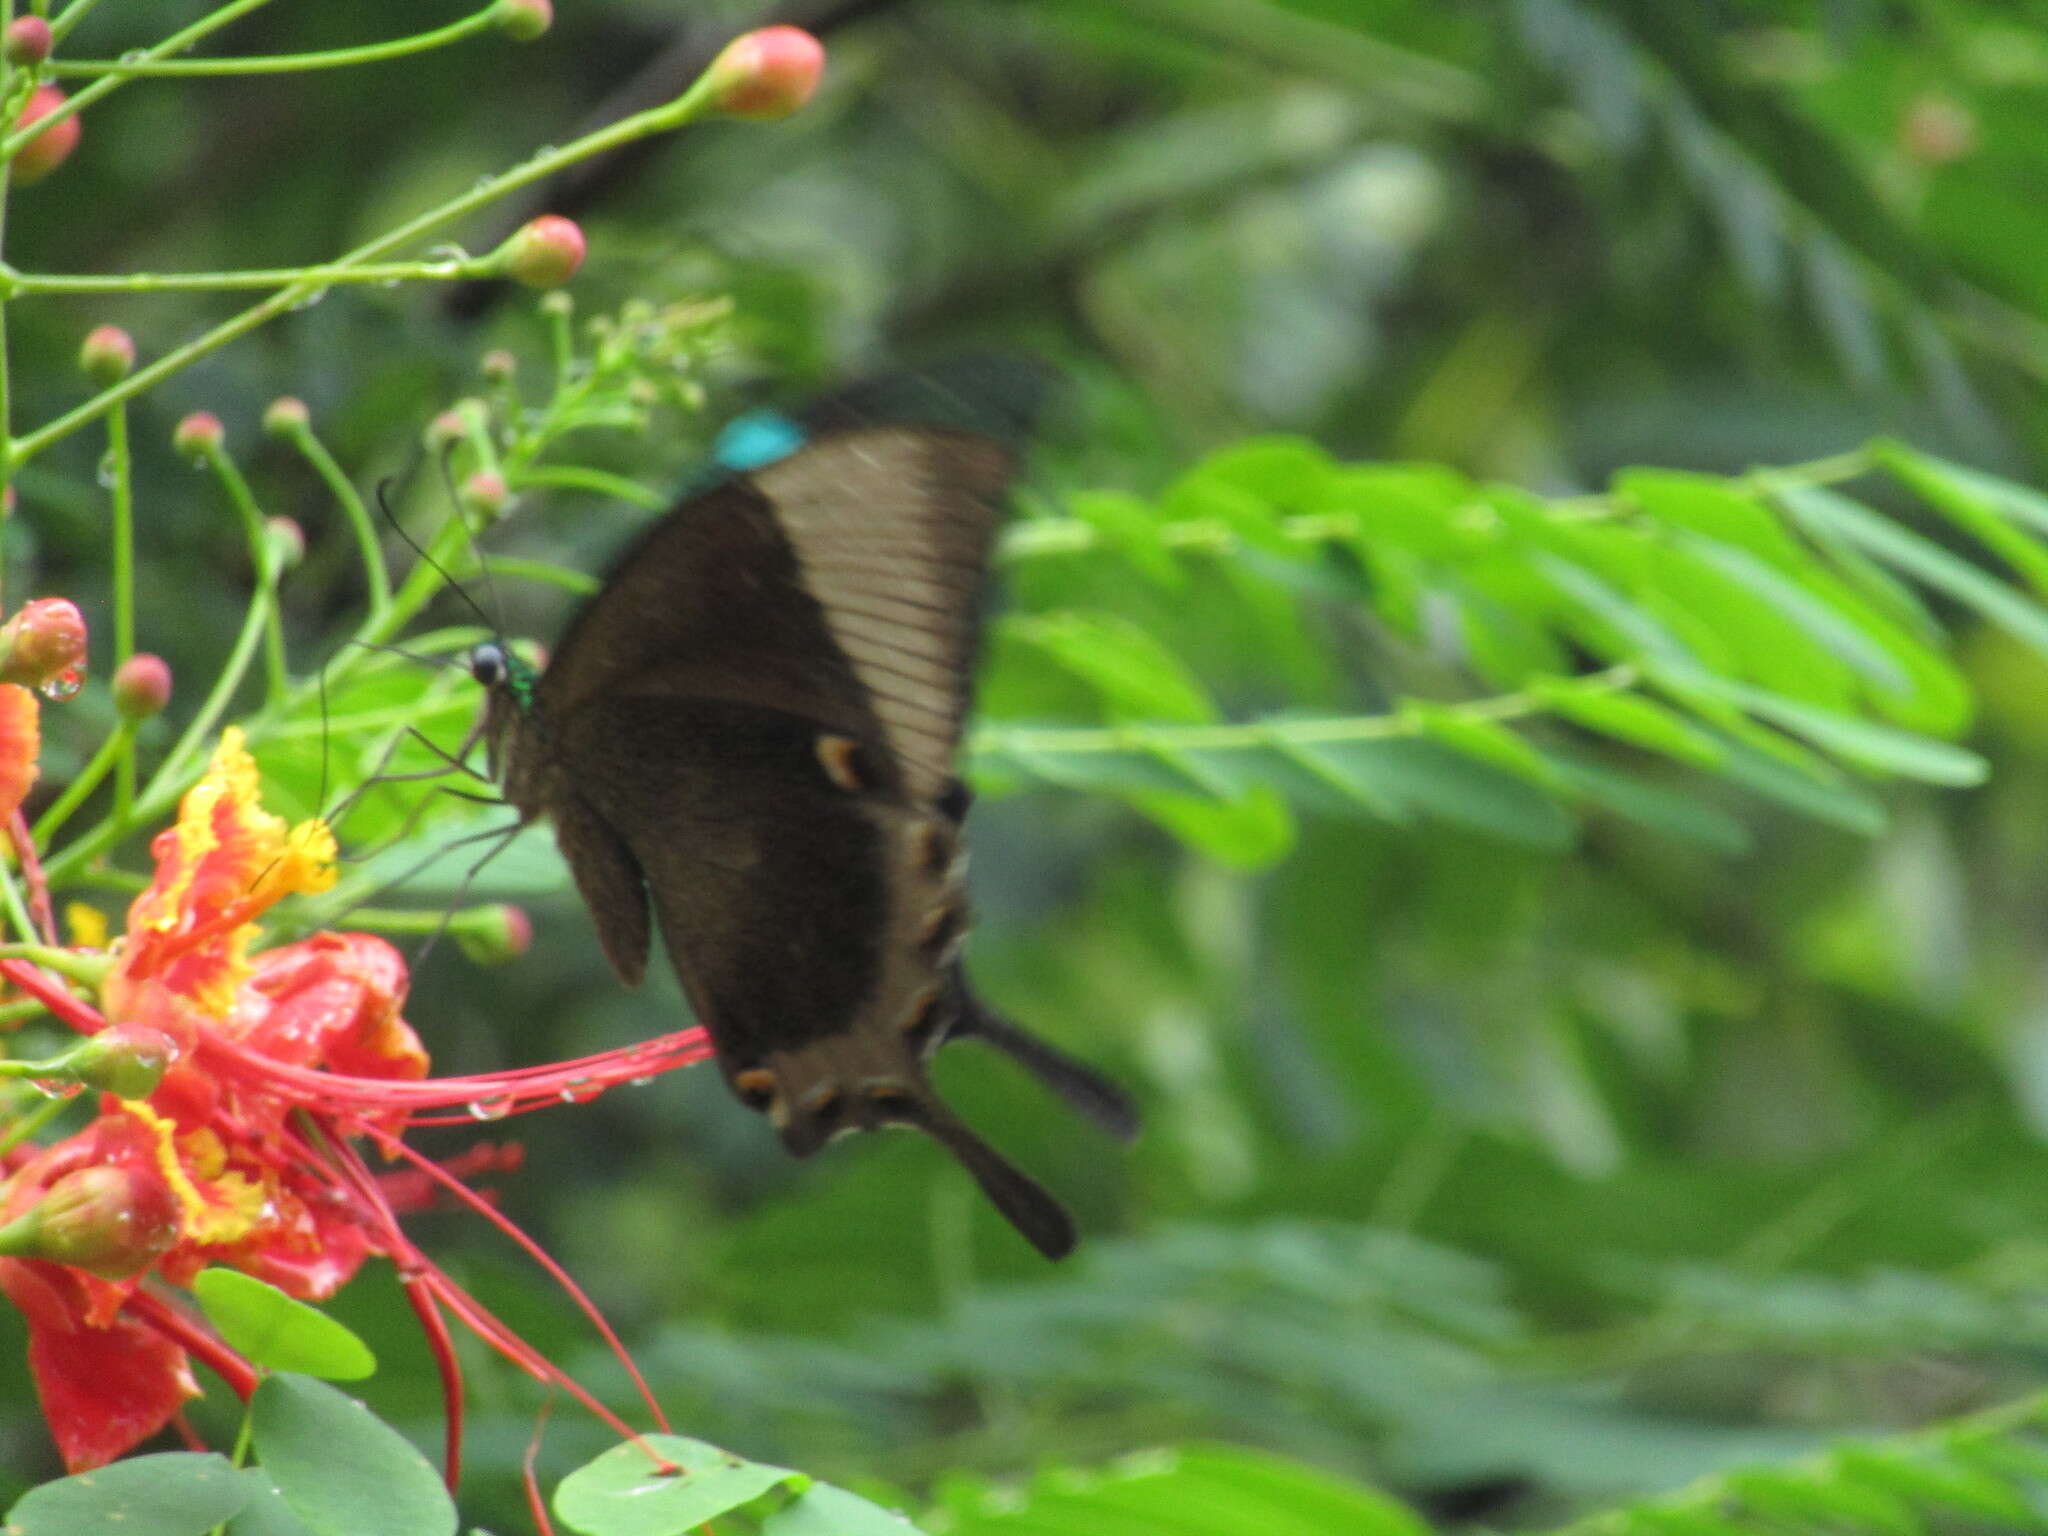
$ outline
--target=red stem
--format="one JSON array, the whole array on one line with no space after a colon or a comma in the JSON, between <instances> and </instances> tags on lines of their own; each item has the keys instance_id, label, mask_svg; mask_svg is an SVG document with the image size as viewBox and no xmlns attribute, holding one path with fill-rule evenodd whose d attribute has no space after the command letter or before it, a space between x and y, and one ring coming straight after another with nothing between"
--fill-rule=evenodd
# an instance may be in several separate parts
<instances>
[{"instance_id":1,"label":"red stem","mask_svg":"<svg viewBox=\"0 0 2048 1536\"><path fill-rule=\"evenodd\" d=\"M17 959L0 960L0 973L46 1006L55 1017L82 1033L95 1033L106 1027L106 1021L97 1011L74 996L64 985L29 962Z\"/></svg>"},{"instance_id":2,"label":"red stem","mask_svg":"<svg viewBox=\"0 0 2048 1536\"><path fill-rule=\"evenodd\" d=\"M422 1325L442 1384L446 1425L444 1435L444 1481L452 1496L460 1483L465 1400L464 1387L452 1340L431 1289L417 1276L403 1275L401 1281L405 1296Z\"/></svg>"}]
</instances>

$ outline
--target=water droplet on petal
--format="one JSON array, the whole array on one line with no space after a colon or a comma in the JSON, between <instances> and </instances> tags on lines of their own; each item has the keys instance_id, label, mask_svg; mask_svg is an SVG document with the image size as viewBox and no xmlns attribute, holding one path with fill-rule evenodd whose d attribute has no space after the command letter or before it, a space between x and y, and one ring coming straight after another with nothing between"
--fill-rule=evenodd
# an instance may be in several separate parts
<instances>
[{"instance_id":1,"label":"water droplet on petal","mask_svg":"<svg viewBox=\"0 0 2048 1536\"><path fill-rule=\"evenodd\" d=\"M33 1079L30 1086L38 1093L47 1098L62 1101L72 1099L83 1091L84 1085L75 1081L59 1079Z\"/></svg>"},{"instance_id":2,"label":"water droplet on petal","mask_svg":"<svg viewBox=\"0 0 2048 1536\"><path fill-rule=\"evenodd\" d=\"M513 1102L511 1096L504 1095L485 1100L472 1101L465 1106L466 1113L473 1119L486 1122L501 1120L509 1115Z\"/></svg>"},{"instance_id":3,"label":"water droplet on petal","mask_svg":"<svg viewBox=\"0 0 2048 1536\"><path fill-rule=\"evenodd\" d=\"M41 684L38 690L43 697L53 702L64 702L77 697L83 687L84 675L81 668L68 668Z\"/></svg>"}]
</instances>

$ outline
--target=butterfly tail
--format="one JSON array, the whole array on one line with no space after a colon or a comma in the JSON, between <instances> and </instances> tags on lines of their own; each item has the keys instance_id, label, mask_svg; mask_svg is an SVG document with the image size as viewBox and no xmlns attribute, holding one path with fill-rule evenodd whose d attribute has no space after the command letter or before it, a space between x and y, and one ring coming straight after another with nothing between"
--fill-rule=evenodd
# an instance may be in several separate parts
<instances>
[{"instance_id":1,"label":"butterfly tail","mask_svg":"<svg viewBox=\"0 0 2048 1536\"><path fill-rule=\"evenodd\" d=\"M1106 1133L1126 1142L1134 1140L1141 1126L1139 1110L1129 1093L1109 1078L987 1008L967 992L961 984L962 1006L949 1038L974 1037L999 1050L1037 1079L1041 1084Z\"/></svg>"},{"instance_id":2,"label":"butterfly tail","mask_svg":"<svg viewBox=\"0 0 2048 1536\"><path fill-rule=\"evenodd\" d=\"M1049 1260L1060 1260L1072 1250L1078 1237L1071 1215L1057 1199L978 1136L933 1097L927 1096L919 1104L915 1125L935 1139L967 1171L1010 1224Z\"/></svg>"}]
</instances>

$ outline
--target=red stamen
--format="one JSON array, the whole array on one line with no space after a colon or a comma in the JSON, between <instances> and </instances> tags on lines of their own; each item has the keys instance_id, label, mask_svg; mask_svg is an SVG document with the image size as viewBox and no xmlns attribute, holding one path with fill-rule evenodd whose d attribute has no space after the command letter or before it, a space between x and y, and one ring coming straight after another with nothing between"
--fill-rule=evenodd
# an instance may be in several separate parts
<instances>
[{"instance_id":1,"label":"red stamen","mask_svg":"<svg viewBox=\"0 0 2048 1536\"><path fill-rule=\"evenodd\" d=\"M185 1349L213 1370L243 1402L248 1402L260 1380L253 1366L207 1328L149 1290L138 1289L126 1299L122 1308Z\"/></svg>"},{"instance_id":2,"label":"red stamen","mask_svg":"<svg viewBox=\"0 0 2048 1536\"><path fill-rule=\"evenodd\" d=\"M0 973L46 1006L55 1017L82 1033L95 1033L106 1027L106 1020L95 1010L75 997L63 984L26 960L0 960Z\"/></svg>"},{"instance_id":3,"label":"red stamen","mask_svg":"<svg viewBox=\"0 0 2048 1536\"><path fill-rule=\"evenodd\" d=\"M401 1277L402 1288L425 1333L442 1385L446 1424L444 1434L444 1482L452 1495L457 1489L460 1481L465 1402L464 1386L450 1336L431 1290L411 1275Z\"/></svg>"}]
</instances>

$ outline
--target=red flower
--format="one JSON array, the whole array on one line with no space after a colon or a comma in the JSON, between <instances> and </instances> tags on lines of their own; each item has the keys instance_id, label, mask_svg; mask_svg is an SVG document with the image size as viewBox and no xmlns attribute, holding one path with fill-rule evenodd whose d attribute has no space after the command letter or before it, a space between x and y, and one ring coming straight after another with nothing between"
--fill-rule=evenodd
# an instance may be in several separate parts
<instances>
[{"instance_id":1,"label":"red flower","mask_svg":"<svg viewBox=\"0 0 2048 1536\"><path fill-rule=\"evenodd\" d=\"M155 838L156 876L131 907L127 935L116 942L95 1011L25 960L0 960L0 972L91 1038L60 1061L71 1079L110 1089L92 1126L18 1164L0 1190L0 1285L30 1320L30 1364L51 1430L72 1470L99 1465L159 1430L193 1388L185 1353L194 1349L241 1391L254 1390L251 1368L153 1287L186 1284L205 1266L229 1264L305 1300L329 1297L373 1254L393 1260L442 1370L448 1413L447 1475L457 1476L463 1394L443 1316L446 1311L533 1375L563 1388L624 1435L627 1426L464 1292L403 1234L396 1214L446 1196L476 1211L513 1238L568 1290L616 1350L618 1343L558 1265L461 1181L463 1172L515 1164L494 1148L442 1167L404 1146L406 1126L581 1100L615 1084L708 1056L704 1035L695 1029L594 1058L481 1078L427 1079L428 1057L400 1012L408 984L403 960L382 938L331 932L253 954L260 914L289 893L322 891L333 879L334 839L318 821L291 828L259 807L256 767L231 728L203 778L185 795L176 824ZM405 1167L374 1174L351 1143L366 1139Z\"/></svg>"}]
</instances>

